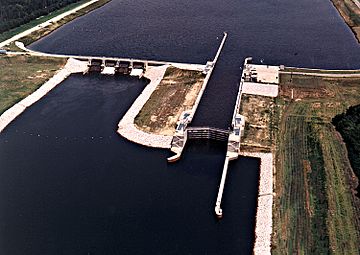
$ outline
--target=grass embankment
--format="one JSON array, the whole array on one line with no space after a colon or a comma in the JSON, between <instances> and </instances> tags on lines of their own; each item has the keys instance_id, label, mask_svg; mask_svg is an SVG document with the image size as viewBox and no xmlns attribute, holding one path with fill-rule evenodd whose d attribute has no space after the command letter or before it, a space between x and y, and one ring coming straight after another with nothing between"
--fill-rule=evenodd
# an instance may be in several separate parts
<instances>
[{"instance_id":1,"label":"grass embankment","mask_svg":"<svg viewBox=\"0 0 360 255\"><path fill-rule=\"evenodd\" d=\"M12 57L2 56L0 59L0 114L13 105L30 94L43 84L46 81L53 76L56 71L63 67L66 62L66 59L62 59L30 56L16 56Z\"/></svg>"},{"instance_id":2,"label":"grass embankment","mask_svg":"<svg viewBox=\"0 0 360 255\"><path fill-rule=\"evenodd\" d=\"M100 0L88 6L79 10L76 12L71 14L56 22L54 22L50 25L35 31L32 33L26 36L18 40L22 42L23 42L26 46L49 34L58 28L67 23L73 20L78 17L82 16L102 6L111 1L112 0ZM18 50L18 48L13 44L15 43L11 43L9 46L5 47L6 49L11 50Z\"/></svg>"},{"instance_id":3,"label":"grass embankment","mask_svg":"<svg viewBox=\"0 0 360 255\"><path fill-rule=\"evenodd\" d=\"M40 17L27 23L0 34L0 42L4 41L12 37L29 29L47 21L59 15L79 6L89 1L90 0L82 0L82 1L74 3L71 4L58 10L52 12L47 15L43 16Z\"/></svg>"},{"instance_id":4,"label":"grass embankment","mask_svg":"<svg viewBox=\"0 0 360 255\"><path fill-rule=\"evenodd\" d=\"M353 192L356 185L355 178L349 163L344 145L342 141L331 122L334 116L345 111L349 106L360 104L360 78L336 78L314 77L282 74L281 78L280 95L277 99L277 108L278 114L281 118L277 137L276 166L276 178L274 207L273 254L359 254L359 217L356 206L357 202ZM290 99L293 90L294 100Z\"/></svg>"},{"instance_id":5,"label":"grass embankment","mask_svg":"<svg viewBox=\"0 0 360 255\"><path fill-rule=\"evenodd\" d=\"M354 0L331 0L334 5L347 24L352 30L356 37L359 43L360 41L360 8L352 1Z\"/></svg>"},{"instance_id":6,"label":"grass embankment","mask_svg":"<svg viewBox=\"0 0 360 255\"><path fill-rule=\"evenodd\" d=\"M167 135L172 135L175 131L176 123L182 112L186 110L190 110L194 104L199 91L200 91L204 78L203 73L198 71L184 70L173 67L168 67L164 76L164 77L158 86L135 119L135 123L139 129L153 133Z\"/></svg>"}]
</instances>

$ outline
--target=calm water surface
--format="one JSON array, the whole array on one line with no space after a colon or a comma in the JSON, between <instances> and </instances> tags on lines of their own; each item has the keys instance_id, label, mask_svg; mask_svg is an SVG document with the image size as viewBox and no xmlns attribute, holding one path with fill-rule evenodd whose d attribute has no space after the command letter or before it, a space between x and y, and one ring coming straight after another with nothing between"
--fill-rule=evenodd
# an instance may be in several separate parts
<instances>
[{"instance_id":1,"label":"calm water surface","mask_svg":"<svg viewBox=\"0 0 360 255\"><path fill-rule=\"evenodd\" d=\"M344 22L329 0L200 0L196 1L186 0L165 1L159 0L113 0L111 3L75 21L64 26L56 32L34 44L31 48L48 52L129 57L197 63L204 63L214 57L223 32L227 31L229 36L207 90L193 122L196 126L207 125L225 128L229 126L235 101L240 72L239 68L243 63L245 57L252 56L256 60L264 59L265 64L338 69L342 68L347 69L360 68L360 47L351 31Z\"/></svg>"},{"instance_id":2,"label":"calm water surface","mask_svg":"<svg viewBox=\"0 0 360 255\"><path fill-rule=\"evenodd\" d=\"M254 220L258 179L258 160L244 158L231 163L223 201L224 219L219 222L214 218L213 209L226 148L222 143L192 142L187 148L181 161L175 164L166 164L167 151L150 149L127 142L115 133L117 123L146 84L136 79L111 77L74 75L19 117L0 137L0 254L236 254L251 254L254 237ZM198 63L203 63L213 58L224 30L229 36L192 125L206 125L227 128L230 122L240 74L239 68L247 55L269 64L329 68L360 68L359 47L350 31L329 2L322 0L290 0L252 1L248 0L150 1L114 0L107 5L66 25L33 45L33 49L49 52L130 57Z\"/></svg>"},{"instance_id":3,"label":"calm water surface","mask_svg":"<svg viewBox=\"0 0 360 255\"><path fill-rule=\"evenodd\" d=\"M225 217L220 223L214 218L213 209L224 157L225 143L190 143L181 162L167 165L166 158L170 153L164 150L150 149L127 142L115 133L118 121L147 83L136 78L73 75L27 111L0 135L0 160L1 164L0 179L0 254L191 254L228 254L238 251L250 252L252 247L258 176L258 161L254 159L245 159L234 163L229 179L224 202Z\"/></svg>"}]
</instances>

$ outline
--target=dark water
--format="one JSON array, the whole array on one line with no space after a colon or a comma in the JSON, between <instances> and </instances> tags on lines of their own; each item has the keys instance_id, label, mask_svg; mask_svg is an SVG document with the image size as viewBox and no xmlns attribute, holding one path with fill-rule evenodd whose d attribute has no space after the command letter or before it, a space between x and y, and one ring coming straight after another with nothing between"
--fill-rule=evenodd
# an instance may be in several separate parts
<instances>
[{"instance_id":1,"label":"dark water","mask_svg":"<svg viewBox=\"0 0 360 255\"><path fill-rule=\"evenodd\" d=\"M167 151L150 149L127 142L115 134L117 122L146 84L135 79L94 76L76 76L70 78L18 118L0 137L0 254L243 254L251 254L254 237L254 220L258 180L258 161L254 159L242 159L231 163L223 201L224 219L219 222L214 218L213 210L224 157L225 145L220 143L191 143L187 148L181 161L175 164L166 164ZM252 1L248 0L176 1L145 0L141 1L115 1L66 25L33 45L32 49L60 53L132 57L186 62L203 63L214 57L224 30L229 36L192 125L208 125L226 128L230 122L240 74L239 68L246 56L253 56L257 60L263 58L266 64L330 68L360 68L359 47L350 31L329 2L324 0L286 0Z\"/></svg>"},{"instance_id":2,"label":"dark water","mask_svg":"<svg viewBox=\"0 0 360 255\"><path fill-rule=\"evenodd\" d=\"M87 76L73 75L43 99L28 110L0 135L0 237L0 254L209 254L230 254L236 251L251 252L253 239L254 215L256 206L258 167L259 162L254 159L243 159L234 163L230 172L224 202L225 217L220 223L215 219L213 210L224 157L225 143L194 143L189 145L182 160L175 164L167 164L166 158L170 154L164 150L150 149L127 142L115 133L118 121L144 87L145 82L125 77L119 78L96 75Z\"/></svg>"},{"instance_id":3,"label":"dark water","mask_svg":"<svg viewBox=\"0 0 360 255\"><path fill-rule=\"evenodd\" d=\"M229 36L215 71L196 114L193 125L198 126L206 125L227 128L230 122L235 101L240 72L239 68L243 63L245 57L252 56L256 60L264 59L264 63L269 64L337 69L342 68L348 69L360 68L360 47L351 31L341 18L329 0L200 0L196 1L184 0L169 1L153 0L134 1L130 0L115 0L102 8L65 26L49 36L32 45L33 49L50 52L92 55L105 55L198 63L203 63L214 57L223 32L227 31Z\"/></svg>"}]
</instances>

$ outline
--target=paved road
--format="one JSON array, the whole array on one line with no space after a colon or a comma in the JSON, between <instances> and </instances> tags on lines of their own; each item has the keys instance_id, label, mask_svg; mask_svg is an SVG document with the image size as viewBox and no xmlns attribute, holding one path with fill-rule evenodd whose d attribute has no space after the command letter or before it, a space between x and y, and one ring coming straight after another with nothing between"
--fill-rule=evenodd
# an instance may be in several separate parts
<instances>
[{"instance_id":1,"label":"paved road","mask_svg":"<svg viewBox=\"0 0 360 255\"><path fill-rule=\"evenodd\" d=\"M279 73L285 74L302 75L312 76L325 77L332 77L337 78L348 77L360 77L360 72L358 73L333 73L315 72L285 72L283 71ZM360 70L353 70L356 71L360 71Z\"/></svg>"},{"instance_id":2,"label":"paved road","mask_svg":"<svg viewBox=\"0 0 360 255\"><path fill-rule=\"evenodd\" d=\"M194 70L203 71L205 67L205 65L199 64L183 63L163 61L151 60L138 59L128 58L115 57L99 56L86 56L76 55L58 54L42 53L44 52L34 51L29 49L25 47L23 43L19 42L15 42L16 46L25 51L25 52L20 53L10 52L7 54L29 54L35 56L53 57L58 58L74 58L82 60L96 59L111 60L129 62L147 62L148 64L157 65L171 65L180 68L190 70Z\"/></svg>"}]
</instances>

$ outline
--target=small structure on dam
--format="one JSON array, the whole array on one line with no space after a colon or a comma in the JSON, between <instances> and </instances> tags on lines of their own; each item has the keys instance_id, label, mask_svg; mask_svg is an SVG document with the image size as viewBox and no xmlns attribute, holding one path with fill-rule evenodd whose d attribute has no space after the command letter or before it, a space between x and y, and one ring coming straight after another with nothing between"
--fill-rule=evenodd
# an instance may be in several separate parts
<instances>
[{"instance_id":1,"label":"small structure on dam","mask_svg":"<svg viewBox=\"0 0 360 255\"><path fill-rule=\"evenodd\" d=\"M147 68L148 64L146 61L125 61L120 59L112 58L90 58L88 61L88 72L99 72L106 75L113 75L117 74L126 75L137 76L141 78Z\"/></svg>"},{"instance_id":2,"label":"small structure on dam","mask_svg":"<svg viewBox=\"0 0 360 255\"><path fill-rule=\"evenodd\" d=\"M173 162L178 161L188 139L207 139L219 141L227 141L231 132L229 130L225 130L212 127L187 127L182 123L180 122L177 127L175 135L173 137L171 147L172 152L177 154L168 158L168 162Z\"/></svg>"},{"instance_id":3,"label":"small structure on dam","mask_svg":"<svg viewBox=\"0 0 360 255\"><path fill-rule=\"evenodd\" d=\"M221 141L226 141L228 140L230 131L216 128L208 127L189 127L186 129L187 135L187 139L207 139Z\"/></svg>"},{"instance_id":4,"label":"small structure on dam","mask_svg":"<svg viewBox=\"0 0 360 255\"><path fill-rule=\"evenodd\" d=\"M101 72L102 74L113 75L115 74L116 64L117 66L117 61L113 60L104 60L103 63L103 70Z\"/></svg>"},{"instance_id":5,"label":"small structure on dam","mask_svg":"<svg viewBox=\"0 0 360 255\"><path fill-rule=\"evenodd\" d=\"M130 66L130 62L122 61L120 61L117 69L117 73L126 75L130 74L131 71Z\"/></svg>"},{"instance_id":6,"label":"small structure on dam","mask_svg":"<svg viewBox=\"0 0 360 255\"><path fill-rule=\"evenodd\" d=\"M87 70L90 72L102 72L103 68L102 64L102 60L100 59L89 59L88 66L89 69Z\"/></svg>"}]
</instances>

